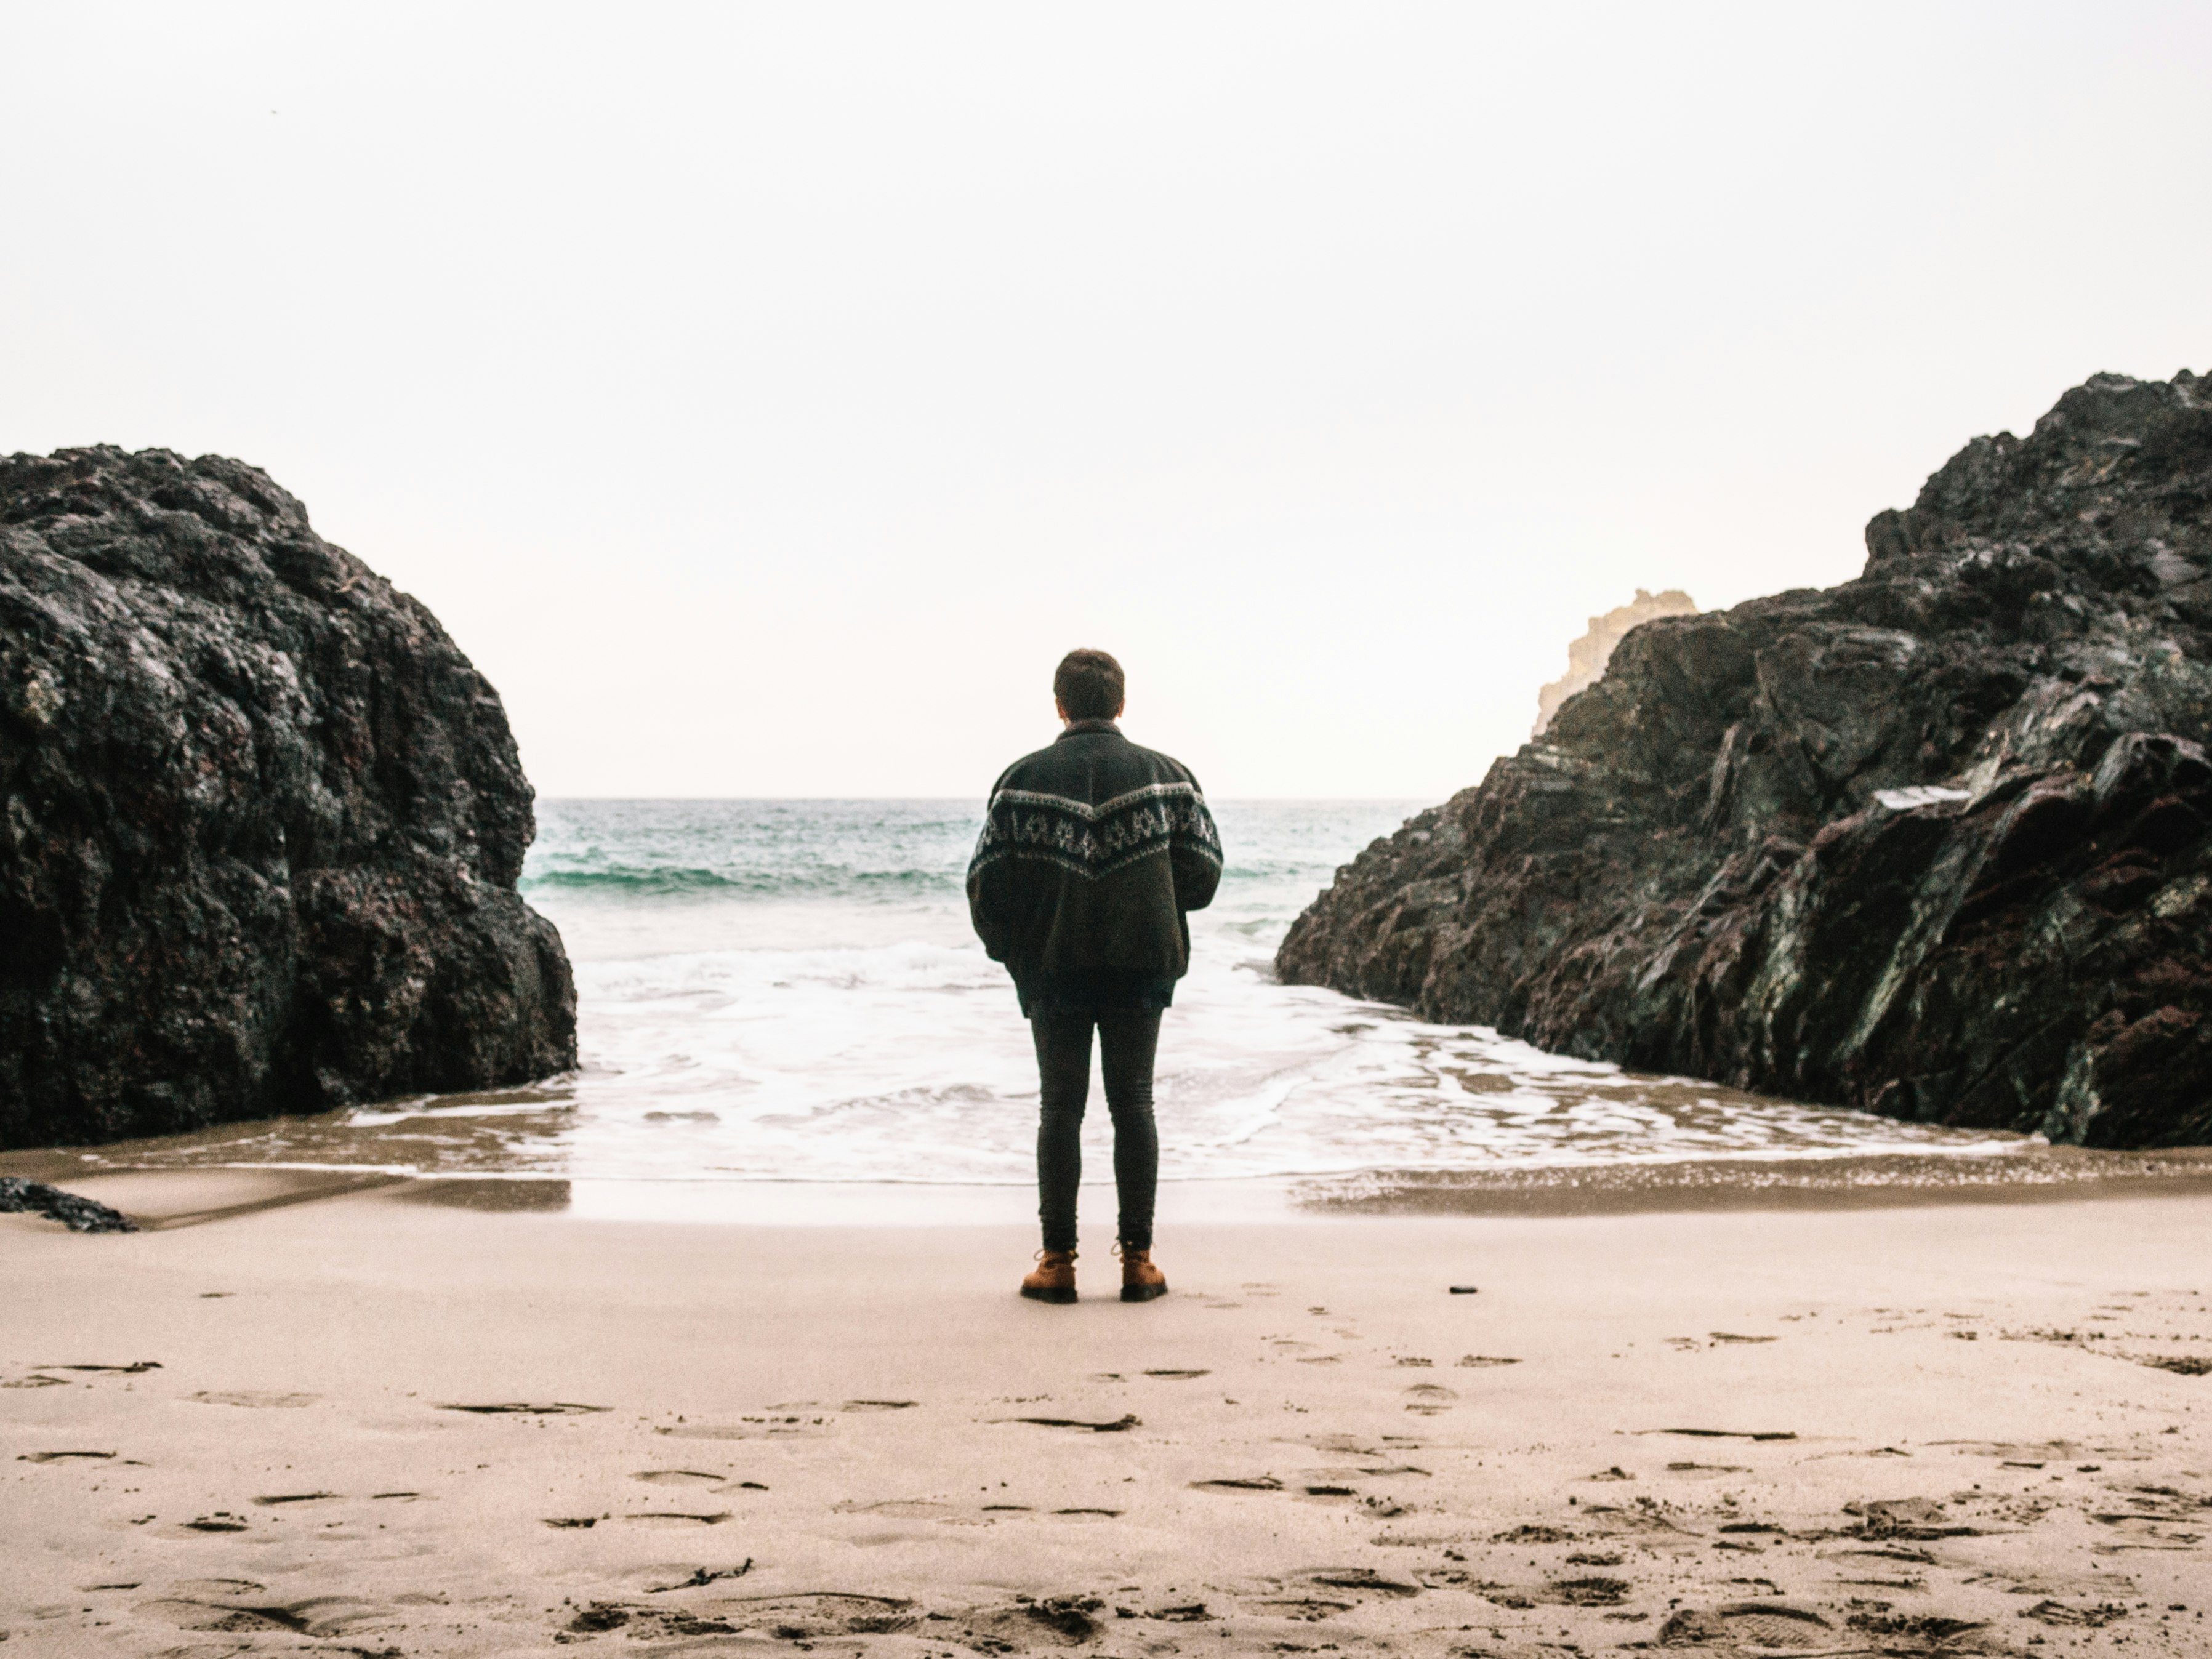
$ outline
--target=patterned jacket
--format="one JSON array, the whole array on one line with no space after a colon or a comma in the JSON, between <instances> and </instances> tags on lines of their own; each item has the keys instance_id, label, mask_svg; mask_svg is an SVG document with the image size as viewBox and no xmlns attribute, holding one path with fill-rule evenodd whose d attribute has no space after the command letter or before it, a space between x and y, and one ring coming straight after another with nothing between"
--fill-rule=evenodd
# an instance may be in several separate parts
<instances>
[{"instance_id":1,"label":"patterned jacket","mask_svg":"<svg viewBox=\"0 0 2212 1659\"><path fill-rule=\"evenodd\" d=\"M1181 763L1129 742L1110 720L1074 721L1049 747L1020 759L997 781L966 881L974 926L991 957L1009 967L1025 1013L1050 1006L1165 1007L1188 964L1189 937L1184 914L1210 903L1223 869L1219 836L1195 779Z\"/></svg>"}]
</instances>

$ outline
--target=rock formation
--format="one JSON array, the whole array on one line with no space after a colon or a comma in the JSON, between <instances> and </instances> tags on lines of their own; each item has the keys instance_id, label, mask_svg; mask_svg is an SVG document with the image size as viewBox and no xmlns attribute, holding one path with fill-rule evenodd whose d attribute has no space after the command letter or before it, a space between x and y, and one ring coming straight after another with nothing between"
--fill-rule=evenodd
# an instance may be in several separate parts
<instances>
[{"instance_id":1,"label":"rock formation","mask_svg":"<svg viewBox=\"0 0 2212 1659\"><path fill-rule=\"evenodd\" d=\"M1636 627L1656 617L1697 613L1697 605L1685 592L1672 589L1656 596L1639 587L1632 602L1589 619L1587 634L1570 644L1568 673L1539 690L1539 716L1532 730L1532 738L1541 738L1565 700L1600 678L1620 641Z\"/></svg>"},{"instance_id":2,"label":"rock formation","mask_svg":"<svg viewBox=\"0 0 2212 1659\"><path fill-rule=\"evenodd\" d=\"M514 890L534 826L532 799L498 697L423 606L312 532L303 506L258 471L230 459L100 447L0 459L0 1149L106 1140L425 1091L516 1084L574 1064L574 990L558 934Z\"/></svg>"},{"instance_id":3,"label":"rock formation","mask_svg":"<svg viewBox=\"0 0 2212 1659\"><path fill-rule=\"evenodd\" d=\"M82 1232L133 1232L138 1231L136 1224L112 1207L51 1186L15 1177L0 1177L0 1213L35 1213L61 1222L70 1231Z\"/></svg>"},{"instance_id":4,"label":"rock formation","mask_svg":"<svg viewBox=\"0 0 2212 1659\"><path fill-rule=\"evenodd\" d=\"M2212 381L2185 372L2166 384L2103 374L2068 392L2028 436L1976 439L1929 479L1912 508L1876 515L1859 579L1638 628L1598 684L1566 702L1545 738L1494 764L1485 781L1370 846L1296 923L1278 956L1282 977L1409 1006L1436 1021L1485 1023L1548 1048L1923 1121L2042 1132L2058 1140L2118 1146L2212 1142Z\"/></svg>"}]
</instances>

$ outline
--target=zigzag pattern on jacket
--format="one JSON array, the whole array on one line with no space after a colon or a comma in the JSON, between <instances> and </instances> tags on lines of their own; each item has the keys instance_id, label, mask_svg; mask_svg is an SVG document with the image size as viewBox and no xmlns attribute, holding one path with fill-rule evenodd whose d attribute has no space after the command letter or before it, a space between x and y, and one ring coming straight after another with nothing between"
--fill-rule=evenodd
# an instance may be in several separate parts
<instances>
[{"instance_id":1,"label":"zigzag pattern on jacket","mask_svg":"<svg viewBox=\"0 0 2212 1659\"><path fill-rule=\"evenodd\" d=\"M1049 861L1087 879L1099 879L1150 855L1167 853L1179 836L1194 853L1218 867L1222 859L1218 833L1199 790L1188 781L1146 786L1095 806L1062 796L1009 788L994 794L969 870L969 878L1007 858Z\"/></svg>"}]
</instances>

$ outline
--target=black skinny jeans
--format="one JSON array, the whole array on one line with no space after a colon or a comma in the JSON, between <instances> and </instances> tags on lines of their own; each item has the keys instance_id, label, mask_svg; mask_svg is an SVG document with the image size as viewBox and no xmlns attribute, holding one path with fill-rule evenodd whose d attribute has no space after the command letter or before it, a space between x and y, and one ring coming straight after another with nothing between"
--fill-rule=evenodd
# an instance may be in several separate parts
<instances>
[{"instance_id":1,"label":"black skinny jeans","mask_svg":"<svg viewBox=\"0 0 2212 1659\"><path fill-rule=\"evenodd\" d=\"M1045 1249L1072 1252L1076 1249L1078 1192L1081 1173L1080 1129L1087 1101L1093 1025L1100 1034L1101 1068L1114 1129L1114 1160L1119 1203L1118 1239L1132 1249L1151 1248L1158 1165L1158 1139L1152 1109L1153 1070L1161 1012L1158 1009L1081 1009L1038 1008L1030 1019L1040 1074L1041 1112L1037 1146L1041 1220Z\"/></svg>"}]
</instances>

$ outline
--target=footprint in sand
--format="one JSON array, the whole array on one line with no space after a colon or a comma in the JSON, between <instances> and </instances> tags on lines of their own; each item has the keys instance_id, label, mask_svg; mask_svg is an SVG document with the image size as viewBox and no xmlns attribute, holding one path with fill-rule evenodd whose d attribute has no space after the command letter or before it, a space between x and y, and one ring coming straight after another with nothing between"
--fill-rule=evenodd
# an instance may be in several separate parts
<instances>
[{"instance_id":1,"label":"footprint in sand","mask_svg":"<svg viewBox=\"0 0 2212 1659\"><path fill-rule=\"evenodd\" d=\"M1657 1637L1662 1647L1751 1644L1762 1650L1832 1647L1826 1633L1832 1631L1828 1620L1814 1612L1780 1603L1737 1602L1709 1612L1686 1607L1670 1616ZM1855 1644L1850 1651L1864 1650Z\"/></svg>"},{"instance_id":2,"label":"footprint in sand","mask_svg":"<svg viewBox=\"0 0 2212 1659\"><path fill-rule=\"evenodd\" d=\"M1052 1417L1028 1416L992 1421L1081 1430L1097 1432L1121 1432L1141 1426L1141 1419L1133 1414L1125 1413L1121 1418L1108 1421L1096 1421Z\"/></svg>"},{"instance_id":3,"label":"footprint in sand","mask_svg":"<svg viewBox=\"0 0 2212 1659\"><path fill-rule=\"evenodd\" d=\"M1450 1409L1458 1397L1452 1389L1431 1383L1421 1383L1405 1389L1406 1409L1417 1414L1431 1415Z\"/></svg>"},{"instance_id":4,"label":"footprint in sand","mask_svg":"<svg viewBox=\"0 0 2212 1659\"><path fill-rule=\"evenodd\" d=\"M1350 1611L1358 1604L1354 1601L1313 1596L1255 1597L1251 1604L1276 1617L1310 1623L1318 1622L1335 1613ZM1291 1650L1290 1644L1278 1644L1284 1650Z\"/></svg>"},{"instance_id":5,"label":"footprint in sand","mask_svg":"<svg viewBox=\"0 0 2212 1659\"><path fill-rule=\"evenodd\" d=\"M181 1529L195 1534L216 1534L241 1533L248 1530L249 1523L245 1517L226 1511L216 1511L181 1523Z\"/></svg>"},{"instance_id":6,"label":"footprint in sand","mask_svg":"<svg viewBox=\"0 0 2212 1659\"><path fill-rule=\"evenodd\" d=\"M46 1371L60 1370L84 1373L106 1373L127 1375L136 1375L163 1368L161 1363L149 1360L141 1360L127 1364L47 1362L35 1364L33 1370Z\"/></svg>"},{"instance_id":7,"label":"footprint in sand","mask_svg":"<svg viewBox=\"0 0 2212 1659\"><path fill-rule=\"evenodd\" d=\"M934 1500L884 1500L871 1503L847 1501L832 1505L832 1512L842 1514L860 1514L897 1519L938 1520L957 1516L963 1512L957 1506Z\"/></svg>"},{"instance_id":8,"label":"footprint in sand","mask_svg":"<svg viewBox=\"0 0 2212 1659\"><path fill-rule=\"evenodd\" d=\"M1550 1581L1546 1586L1540 1599L1553 1605L1596 1607L1621 1606L1636 1587L1631 1581L1606 1576L1585 1576L1573 1578Z\"/></svg>"},{"instance_id":9,"label":"footprint in sand","mask_svg":"<svg viewBox=\"0 0 2212 1659\"><path fill-rule=\"evenodd\" d=\"M1280 1492L1284 1488L1283 1482L1269 1474L1252 1477L1227 1477L1190 1482L1193 1490L1239 1493L1259 1492Z\"/></svg>"},{"instance_id":10,"label":"footprint in sand","mask_svg":"<svg viewBox=\"0 0 2212 1659\"><path fill-rule=\"evenodd\" d=\"M254 1604L246 1599L264 1591L261 1585L252 1584L234 1591L215 1589L202 1595L180 1595L138 1603L133 1611L164 1620L184 1630L241 1634L278 1631L316 1638L339 1636L366 1621L384 1616L382 1610L360 1600L341 1597L319 1597L284 1604Z\"/></svg>"},{"instance_id":11,"label":"footprint in sand","mask_svg":"<svg viewBox=\"0 0 2212 1659\"><path fill-rule=\"evenodd\" d=\"M730 1424L679 1425L655 1427L655 1435L676 1438L720 1441L743 1441L758 1439L827 1438L836 1431L818 1419L810 1421L794 1417Z\"/></svg>"},{"instance_id":12,"label":"footprint in sand","mask_svg":"<svg viewBox=\"0 0 2212 1659\"><path fill-rule=\"evenodd\" d=\"M827 1637L856 1634L895 1634L916 1624L909 1601L865 1594L830 1591L816 1591L731 1598L714 1605L722 1618L739 1628L767 1633L780 1642L810 1642ZM1021 1634L1034 1632L1038 1626L1025 1613L1020 1619ZM1013 1651L1013 1642L1001 1640L992 1651Z\"/></svg>"},{"instance_id":13,"label":"footprint in sand","mask_svg":"<svg viewBox=\"0 0 2212 1659\"><path fill-rule=\"evenodd\" d=\"M1389 1579L1365 1566L1319 1568L1293 1576L1306 1583L1326 1589L1377 1595L1395 1599L1413 1597L1421 1593L1420 1584Z\"/></svg>"}]
</instances>

